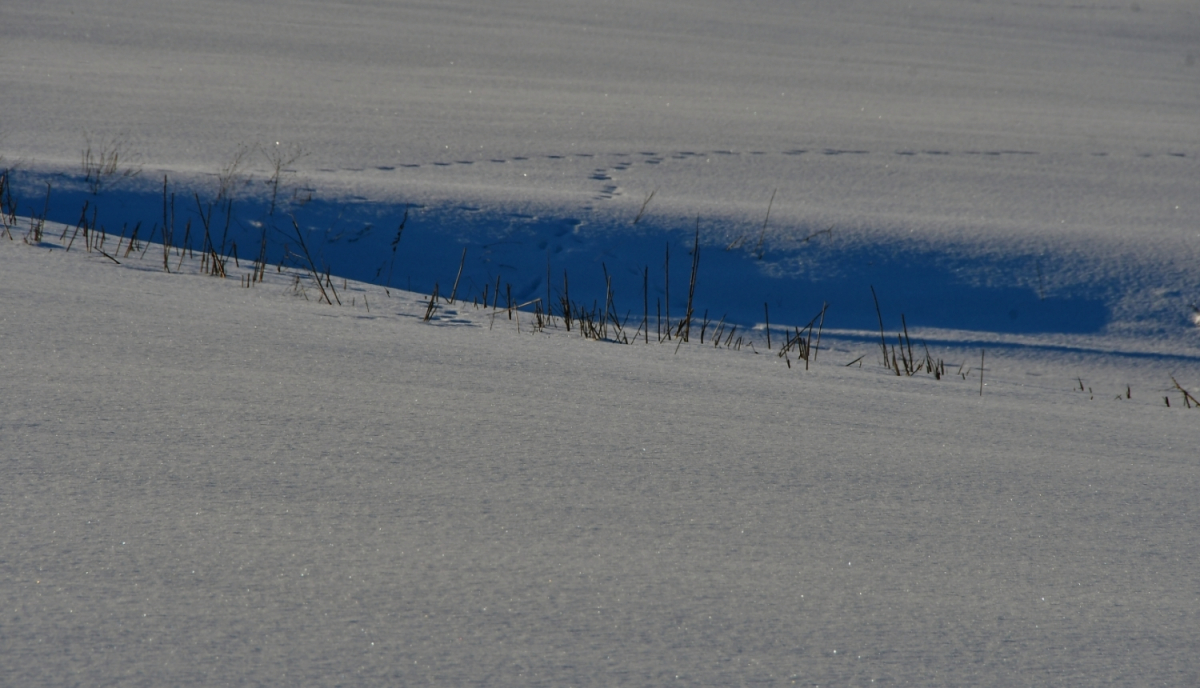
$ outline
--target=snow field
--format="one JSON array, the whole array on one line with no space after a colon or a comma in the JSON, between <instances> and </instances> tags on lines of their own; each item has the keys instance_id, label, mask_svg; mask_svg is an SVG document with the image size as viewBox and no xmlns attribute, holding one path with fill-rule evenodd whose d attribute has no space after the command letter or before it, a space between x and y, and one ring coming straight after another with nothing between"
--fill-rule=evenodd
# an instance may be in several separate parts
<instances>
[{"instance_id":1,"label":"snow field","mask_svg":"<svg viewBox=\"0 0 1200 688\"><path fill-rule=\"evenodd\" d=\"M707 0L324 1L7 0L0 4L0 170L13 169L19 215L41 214L49 180L51 230L36 247L22 243L26 219L0 242L0 684L592 685L629 684L1197 685L1196 414L1172 383L1200 390L1196 340L1199 18L1192 0L1108 3L915 0L906 3ZM702 232L697 314L728 315L754 343L737 348L596 342L459 302L422 321L434 283L444 294L467 247L461 295L474 300L500 276L521 302L556 289L565 270L579 304L602 298L609 274L621 311L639 311L643 275L665 303L664 249L672 251L670 314L678 318L695 227ZM244 288L245 262L217 280L188 258L162 271L160 245L113 261L69 238L85 201L109 234L162 218L161 177L178 193L176 231L198 216L239 151L249 150L229 234L247 259L267 227L276 266L294 214L320 267L349 280L332 307L293 263ZM947 376L898 376L880 365L872 287L878 291L890 345L904 313L916 347L947 361ZM831 303L819 357L808 371L763 350L762 302L779 334ZM93 188L80 180L81 149L118 140L143 175ZM411 209L391 289L381 288L397 223ZM282 171L287 191L275 215L264 209L265 180ZM276 171L271 155L305 153Z\"/></svg>"},{"instance_id":2,"label":"snow field","mask_svg":"<svg viewBox=\"0 0 1200 688\"><path fill-rule=\"evenodd\" d=\"M880 367L844 368L841 359L872 344L837 342L810 372L789 371L773 356L695 346L625 346L527 330L466 306L424 324L425 297L348 283L357 306L333 307L296 295L290 276L274 273L253 289L204 275L166 274L150 258L114 265L103 256L3 241L3 266L4 436L5 674L20 682L111 681L126 684L246 682L524 684L792 682L993 684L1093 680L1124 684L1192 682L1195 609L1194 410L1082 394L1025 373L1064 374L1061 351L1045 361L997 358L982 398L973 381L896 377ZM1104 365L1075 356L1076 371L1104 377Z\"/></svg>"}]
</instances>

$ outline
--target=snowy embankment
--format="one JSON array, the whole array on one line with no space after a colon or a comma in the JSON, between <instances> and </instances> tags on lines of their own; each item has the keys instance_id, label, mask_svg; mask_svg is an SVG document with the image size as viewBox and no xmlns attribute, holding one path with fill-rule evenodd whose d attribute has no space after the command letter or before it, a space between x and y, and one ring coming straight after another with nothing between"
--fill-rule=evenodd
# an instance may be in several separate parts
<instances>
[{"instance_id":1,"label":"snowy embankment","mask_svg":"<svg viewBox=\"0 0 1200 688\"><path fill-rule=\"evenodd\" d=\"M683 275L697 225L704 254L697 300L714 317L755 324L768 301L778 323L801 326L828 301L833 328L869 330L877 326L869 286L881 291L889 331L905 313L910 327L1006 334L1112 334L1195 351L1191 304L1199 304L1200 233L1196 227L1200 149L1196 119L1200 18L1189 0L1164 0L1098 7L1056 1L1031 5L923 0L898 5L765 2L582 3L532 0L496 5L397 2L366 6L298 1L243 7L208 1L166 5L148 0L120 0L101 7L13 2L0 9L4 119L0 152L27 177L22 211L41 213L46 180L52 182L51 219L74 224L88 195L72 195L81 150L122 142L121 160L142 170L142 183L108 191L144 192L148 212L126 213L111 195L90 206L110 231L161 217L156 191L164 174L179 192L178 224L199 220L192 193L211 203L222 176L256 182L238 195L258 196L282 159L288 183L319 201L301 221L335 272L375 280L406 208L411 215L394 283L427 292L453 277L465 247L464 284L479 293L500 276L523 301L544 292L548 261L555 286L568 270L581 300L603 298L608 273L621 309L637 312L646 270L651 288L663 292L666 243ZM271 250L281 251L288 237L274 236ZM239 205L238 220L257 218Z\"/></svg>"},{"instance_id":2,"label":"snowy embankment","mask_svg":"<svg viewBox=\"0 0 1200 688\"><path fill-rule=\"evenodd\" d=\"M880 366L874 344L835 342L806 370L769 353L676 343L624 345L586 340L558 325L538 331L532 316L444 303L426 323L427 297L359 283L335 284L342 306L322 303L312 278L268 269L264 281L238 286L245 266L222 279L199 273L199 261L172 252L172 275L162 271L160 245L107 258L77 241L68 253L56 239L72 227L49 226L43 246L0 241L0 347L6 360L3 442L3 673L11 682L43 684L114 682L125 684L301 683L578 684L692 682L1021 684L1063 681L1187 684L1196 681L1197 490L1196 409L1186 409L1161 368L1099 356L989 353L982 397L977 374L934 376L898 376ZM1095 391L1072 390L1077 375ZM865 353L864 367L843 365Z\"/></svg>"}]
</instances>

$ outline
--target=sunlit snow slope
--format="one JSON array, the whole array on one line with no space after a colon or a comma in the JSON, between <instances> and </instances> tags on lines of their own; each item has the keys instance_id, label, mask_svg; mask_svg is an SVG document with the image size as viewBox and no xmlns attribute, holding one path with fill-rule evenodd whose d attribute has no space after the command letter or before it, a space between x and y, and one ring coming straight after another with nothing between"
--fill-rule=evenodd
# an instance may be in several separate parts
<instances>
[{"instance_id":1,"label":"sunlit snow slope","mask_svg":"<svg viewBox=\"0 0 1200 688\"><path fill-rule=\"evenodd\" d=\"M1200 677L1198 571L1196 408L1188 408L1168 374L1195 393L1200 381L1194 361L988 349L981 396L977 352L948 351L948 375L898 376L878 365L873 342L826 343L811 367L759 350L673 342L625 345L585 340L558 324L534 333L534 317L446 303L426 323L424 296L338 280L341 307L320 303L312 281L272 270L250 289L239 285L245 266L222 280L197 273L201 261L171 252L173 274L161 270L161 246L108 258L77 241L70 252L54 237L36 247L0 237L0 398L0 683L7 685L660 685L1195 685Z\"/></svg>"},{"instance_id":2,"label":"sunlit snow slope","mask_svg":"<svg viewBox=\"0 0 1200 688\"><path fill-rule=\"evenodd\" d=\"M449 279L461 247L495 243L496 232L523 234L521 255L490 266L469 264L467 276L482 285L507 266L517 287L537 292L547 254L571 249L542 225L511 227L529 218L566 223L586 256L607 250L655 192L638 229L651 236L678 233L680 251L698 216L705 247L720 250L746 236L747 265L717 270L733 284L702 283L699 298L715 311L750 320L765 299L800 324L826 299L845 316L841 327L869 328L868 284L887 285L893 311L929 312L916 326L998 332L1120 332L1179 341L1197 292L1200 131L1200 12L1187 0L1108 4L919 1L915 2L373 2L17 2L0 7L1 152L29 170L75 171L87 131L94 144L123 133L147 180L164 171L198 185L247 146L304 151L295 171L320 197L370 200L392 208L392 227L406 202L431 215L439 246L422 262ZM640 291L635 273L661 259L662 247L650 242L607 259L612 273L631 275L618 293ZM343 256L334 269L365 278L376 269L388 239L381 234L365 253ZM462 204L481 214L470 223L446 214ZM74 222L80 210L63 202L56 219ZM247 167L265 176L265 157L254 152ZM433 279L415 275L415 288L431 289ZM598 285L601 265L585 265Z\"/></svg>"}]
</instances>

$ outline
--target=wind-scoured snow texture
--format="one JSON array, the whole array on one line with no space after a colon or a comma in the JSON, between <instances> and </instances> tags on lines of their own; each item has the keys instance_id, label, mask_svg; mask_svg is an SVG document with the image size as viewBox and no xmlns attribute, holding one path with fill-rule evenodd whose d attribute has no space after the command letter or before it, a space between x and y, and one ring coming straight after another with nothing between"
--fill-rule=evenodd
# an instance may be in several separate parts
<instances>
[{"instance_id":1,"label":"wind-scoured snow texture","mask_svg":"<svg viewBox=\"0 0 1200 688\"><path fill-rule=\"evenodd\" d=\"M39 248L0 238L0 353L6 365L0 380L0 674L12 685L599 685L624 684L989 685L1191 685L1200 680L1197 513L1196 410L1161 403L1172 371L1186 388L1200 386L1194 362L1143 359L1113 369L1111 356L988 353L983 397L965 351L953 352L947 378L898 377L877 365L873 342L828 344L811 370L787 366L755 337L760 354L689 344L620 345L579 339L558 327L540 333L489 310L445 303L427 325L423 297L360 284L338 285L342 307L321 304L311 281L273 272L253 288L198 274L196 260L174 256L173 275L162 271L159 245L112 260L76 245L64 252L56 224ZM865 353L864 368L843 366ZM1074 391L1078 374L1092 390Z\"/></svg>"},{"instance_id":2,"label":"wind-scoured snow texture","mask_svg":"<svg viewBox=\"0 0 1200 688\"><path fill-rule=\"evenodd\" d=\"M146 168L175 175L214 173L243 145L308 151L295 165L319 195L360 197L382 203L469 204L503 217L512 212L579 220L590 250L600 250L613 224L629 223L653 191L642 226L679 228L702 216L705 246L721 248L747 234L753 248L770 203L762 274L820 280L894 254L914 265L894 272L901 309L911 313L930 298L985 286L1098 302L1100 328L1139 336L1176 337L1188 328L1200 260L1196 179L1200 179L1200 12L1190 0L1109 3L913 2L476 2L161 2L145 0L41 3L17 0L0 7L2 154L36 169L74 169L87 130L97 137L124 132ZM836 283L812 289L839 307L868 293ZM965 319L959 329L995 329L990 314L982 325ZM954 308L927 324L953 328ZM991 297L999 313L1028 310ZM922 265L933 265L931 284L921 284ZM742 297L749 311L769 294Z\"/></svg>"}]
</instances>

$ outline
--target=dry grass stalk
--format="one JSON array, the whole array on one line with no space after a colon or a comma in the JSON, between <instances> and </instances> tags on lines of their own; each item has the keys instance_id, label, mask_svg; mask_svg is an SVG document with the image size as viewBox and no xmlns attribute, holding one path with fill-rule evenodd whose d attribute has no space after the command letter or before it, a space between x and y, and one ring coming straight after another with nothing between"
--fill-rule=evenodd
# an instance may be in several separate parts
<instances>
[{"instance_id":1,"label":"dry grass stalk","mask_svg":"<svg viewBox=\"0 0 1200 688\"><path fill-rule=\"evenodd\" d=\"M403 215L395 236L391 243L391 258L388 275L385 285L385 290L390 290L392 277L397 254L397 250L408 219L409 211L409 205L406 203ZM265 240L265 232L264 234L264 242Z\"/></svg>"},{"instance_id":2,"label":"dry grass stalk","mask_svg":"<svg viewBox=\"0 0 1200 688\"><path fill-rule=\"evenodd\" d=\"M65 252L69 252L81 228L84 228L85 237L87 232L86 228L87 224L87 213L89 206L89 201L85 199L80 218L76 225L73 233L65 248Z\"/></svg>"},{"instance_id":3,"label":"dry grass stalk","mask_svg":"<svg viewBox=\"0 0 1200 688\"><path fill-rule=\"evenodd\" d=\"M5 169L0 172L0 222L3 226L4 233L8 237L10 241L14 239L11 232L11 226L15 225L16 207L12 197L10 178L10 169Z\"/></svg>"},{"instance_id":4,"label":"dry grass stalk","mask_svg":"<svg viewBox=\"0 0 1200 688\"><path fill-rule=\"evenodd\" d=\"M333 295L335 300L337 301L337 305L342 305L338 296L335 288L331 280L330 271L330 267L326 264L326 274L325 278L326 282L326 286L330 291Z\"/></svg>"},{"instance_id":5,"label":"dry grass stalk","mask_svg":"<svg viewBox=\"0 0 1200 688\"><path fill-rule=\"evenodd\" d=\"M140 221L135 224L129 240L124 256L126 259L131 252L138 249L140 245L138 242L138 234L142 223Z\"/></svg>"},{"instance_id":6,"label":"dry grass stalk","mask_svg":"<svg viewBox=\"0 0 1200 688\"><path fill-rule=\"evenodd\" d=\"M693 308L695 289L697 278L699 258L699 217L697 217L697 223L694 242L693 255L691 274L689 281L689 288L687 306L684 317L681 321L676 332L677 337L682 334L683 341L688 341L690 334L690 329L693 316Z\"/></svg>"},{"instance_id":7,"label":"dry grass stalk","mask_svg":"<svg viewBox=\"0 0 1200 688\"><path fill-rule=\"evenodd\" d=\"M765 219L755 251L756 258L761 261L764 257L765 253L764 246L765 235L771 210L773 205L773 201L778 189L774 189L771 196L768 207Z\"/></svg>"},{"instance_id":8,"label":"dry grass stalk","mask_svg":"<svg viewBox=\"0 0 1200 688\"><path fill-rule=\"evenodd\" d=\"M312 279L316 284L323 298L329 305L333 305L333 301L328 296L323 285L318 271L304 240L303 233L296 220L295 217L291 217L292 223L300 246L303 253L302 257L306 259Z\"/></svg>"},{"instance_id":9,"label":"dry grass stalk","mask_svg":"<svg viewBox=\"0 0 1200 688\"><path fill-rule=\"evenodd\" d=\"M817 340L815 345L813 348L813 361L815 362L820 349L820 344L824 321L826 312L829 304L827 302L823 302L823 306L820 315L820 322L818 326Z\"/></svg>"},{"instance_id":10,"label":"dry grass stalk","mask_svg":"<svg viewBox=\"0 0 1200 688\"><path fill-rule=\"evenodd\" d=\"M981 349L981 356L980 379L979 396L982 397L984 384L984 364L985 350Z\"/></svg>"},{"instance_id":11,"label":"dry grass stalk","mask_svg":"<svg viewBox=\"0 0 1200 688\"><path fill-rule=\"evenodd\" d=\"M632 223L635 225L640 221L644 214L647 207L653 198L657 191L657 188L648 194L644 200Z\"/></svg>"},{"instance_id":12,"label":"dry grass stalk","mask_svg":"<svg viewBox=\"0 0 1200 688\"><path fill-rule=\"evenodd\" d=\"M884 332L884 328L881 311L876 293L872 285L869 286L873 297L879 323L880 332L881 348L885 368L888 366L888 349Z\"/></svg>"},{"instance_id":13,"label":"dry grass stalk","mask_svg":"<svg viewBox=\"0 0 1200 688\"><path fill-rule=\"evenodd\" d=\"M85 131L85 147L81 154L81 164L84 180L93 195L98 195L103 186L111 179L120 179L136 177L141 171L140 165L129 161L137 157L128 152L129 141L127 134L121 133L108 138L93 140L92 135Z\"/></svg>"},{"instance_id":14,"label":"dry grass stalk","mask_svg":"<svg viewBox=\"0 0 1200 688\"><path fill-rule=\"evenodd\" d=\"M643 292L644 298L644 315L642 327L644 328L644 343L648 344L648 266L644 266Z\"/></svg>"},{"instance_id":15,"label":"dry grass stalk","mask_svg":"<svg viewBox=\"0 0 1200 688\"><path fill-rule=\"evenodd\" d=\"M51 186L48 182L43 213L40 217L31 213L30 218L30 227L23 240L26 244L35 245L40 244L43 239L45 221L49 211Z\"/></svg>"},{"instance_id":16,"label":"dry grass stalk","mask_svg":"<svg viewBox=\"0 0 1200 688\"><path fill-rule=\"evenodd\" d=\"M260 150L267 159L272 169L272 173L267 183L271 190L271 194L268 215L272 216L277 206L277 198L283 172L286 168L307 155L301 146L297 145L282 147L277 141L274 148L260 148Z\"/></svg>"},{"instance_id":17,"label":"dry grass stalk","mask_svg":"<svg viewBox=\"0 0 1200 688\"><path fill-rule=\"evenodd\" d=\"M764 315L767 347L768 351L772 350L768 303L764 301ZM790 362L789 367L790 369Z\"/></svg>"},{"instance_id":18,"label":"dry grass stalk","mask_svg":"<svg viewBox=\"0 0 1200 688\"><path fill-rule=\"evenodd\" d=\"M571 332L572 320L572 310L569 298L569 283L567 271L564 268L563 290L561 300L561 305L565 328L567 332Z\"/></svg>"},{"instance_id":19,"label":"dry grass stalk","mask_svg":"<svg viewBox=\"0 0 1200 688\"><path fill-rule=\"evenodd\" d=\"M5 172L5 186L2 197L3 203L0 207L7 218L6 223L10 227L16 225L17 202L12 198L12 186L7 169Z\"/></svg>"},{"instance_id":20,"label":"dry grass stalk","mask_svg":"<svg viewBox=\"0 0 1200 688\"><path fill-rule=\"evenodd\" d=\"M671 320L670 313L670 299L669 260L669 242L667 242L665 250L664 271L665 297L664 295L666 318L667 325L665 330L666 338L670 340L670 324Z\"/></svg>"},{"instance_id":21,"label":"dry grass stalk","mask_svg":"<svg viewBox=\"0 0 1200 688\"><path fill-rule=\"evenodd\" d=\"M438 307L437 301L438 297L438 285L436 282L429 301L422 321L427 322L431 319L435 311Z\"/></svg>"},{"instance_id":22,"label":"dry grass stalk","mask_svg":"<svg viewBox=\"0 0 1200 688\"><path fill-rule=\"evenodd\" d=\"M1200 408L1200 400L1199 400L1180 385L1178 381L1172 376L1171 377L1172 383L1178 391L1180 391L1184 399L1186 407L1190 409L1194 402Z\"/></svg>"}]
</instances>

